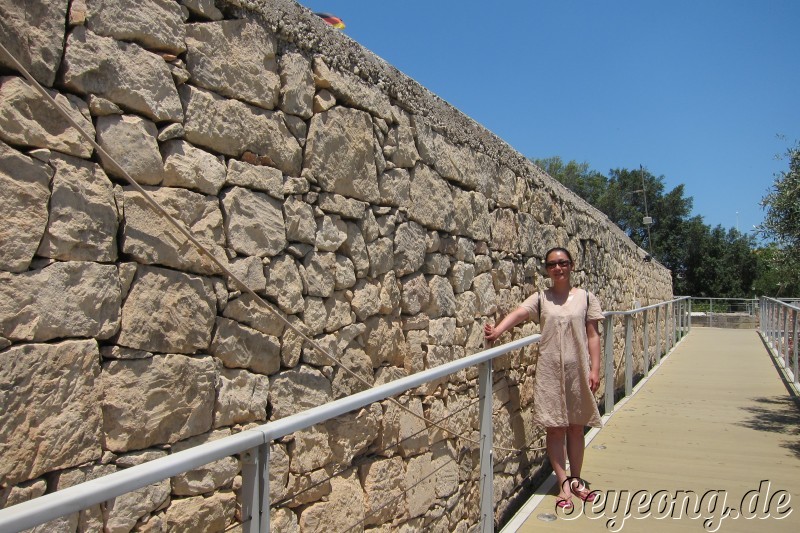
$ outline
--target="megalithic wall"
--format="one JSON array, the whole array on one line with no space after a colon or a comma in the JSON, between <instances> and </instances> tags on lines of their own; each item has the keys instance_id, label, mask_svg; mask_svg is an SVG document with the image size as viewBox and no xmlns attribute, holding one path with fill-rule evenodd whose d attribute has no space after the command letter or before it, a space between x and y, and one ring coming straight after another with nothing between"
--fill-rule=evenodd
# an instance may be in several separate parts
<instances>
[{"instance_id":1,"label":"megalithic wall","mask_svg":"<svg viewBox=\"0 0 800 533\"><path fill-rule=\"evenodd\" d=\"M607 311L663 301L673 296L669 271L652 261L600 212L583 202L486 129L292 1L38 0L34 3L0 0L0 40L108 154L105 158L56 113L5 56L0 58L0 501L3 507L242 430L483 349L482 325L497 320L545 282L539 269L545 249L565 245L577 261L576 283L596 293ZM408 412L387 401L272 444L271 484L275 530L315 531L353 522L363 526L461 531L477 523L476 447L471 444L477 429L476 372L467 372L400 397ZM232 457L81 515L81 524L126 531L134 527L221 528L236 521L241 464ZM537 351L532 347L496 363L494 444L517 453L496 453L496 518L501 520L543 460L542 433L530 420ZM212 261L149 205L111 158L217 260ZM312 347L303 334L336 356L336 364ZM537 331L530 323L506 335L508 339ZM444 418L459 438L429 423ZM226 270L243 280L257 298L229 279ZM277 315L261 308L257 296L274 305Z\"/></svg>"}]
</instances>

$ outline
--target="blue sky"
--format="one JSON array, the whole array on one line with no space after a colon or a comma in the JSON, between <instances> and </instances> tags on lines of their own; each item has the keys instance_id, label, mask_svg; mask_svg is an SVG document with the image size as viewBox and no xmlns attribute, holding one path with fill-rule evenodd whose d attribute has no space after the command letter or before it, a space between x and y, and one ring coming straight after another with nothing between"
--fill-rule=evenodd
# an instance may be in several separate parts
<instances>
[{"instance_id":1,"label":"blue sky","mask_svg":"<svg viewBox=\"0 0 800 533\"><path fill-rule=\"evenodd\" d=\"M759 203L773 182L775 173L789 168L787 159L778 159L800 136L800 0L555 0L541 1L407 0L392 2L376 0L306 0L299 2L313 11L327 11L340 17L346 25L343 32L499 136L520 153L531 158L554 156L588 163L591 169L606 173L613 168L644 168L664 178L668 190L682 183L694 202L694 214L702 215L706 224L749 231L764 219Z\"/></svg>"}]
</instances>

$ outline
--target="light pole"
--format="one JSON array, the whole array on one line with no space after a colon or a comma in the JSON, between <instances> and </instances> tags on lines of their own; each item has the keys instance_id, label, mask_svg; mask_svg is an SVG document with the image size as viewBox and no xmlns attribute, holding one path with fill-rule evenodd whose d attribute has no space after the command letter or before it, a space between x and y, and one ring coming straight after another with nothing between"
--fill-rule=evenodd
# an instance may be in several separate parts
<instances>
[{"instance_id":1,"label":"light pole","mask_svg":"<svg viewBox=\"0 0 800 533\"><path fill-rule=\"evenodd\" d=\"M640 165L640 171L642 183L642 189L641 191L643 195L645 211L645 216L643 219L643 223L647 229L648 243L648 253L652 256L652 244L651 240L650 227L652 224L652 218L649 216L647 203L646 190L643 167L644 166Z\"/></svg>"}]
</instances>

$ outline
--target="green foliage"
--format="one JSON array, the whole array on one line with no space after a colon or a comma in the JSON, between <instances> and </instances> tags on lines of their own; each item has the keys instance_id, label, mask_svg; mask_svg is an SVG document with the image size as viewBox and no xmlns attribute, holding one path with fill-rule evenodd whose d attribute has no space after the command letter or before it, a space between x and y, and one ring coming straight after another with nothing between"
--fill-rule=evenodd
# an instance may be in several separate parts
<instances>
[{"instance_id":1,"label":"green foliage","mask_svg":"<svg viewBox=\"0 0 800 533\"><path fill-rule=\"evenodd\" d=\"M800 296L800 272L797 267L798 263L798 256L773 243L767 246L753 251L757 259L758 276L754 283L754 294L775 297L795 297Z\"/></svg>"}]
</instances>

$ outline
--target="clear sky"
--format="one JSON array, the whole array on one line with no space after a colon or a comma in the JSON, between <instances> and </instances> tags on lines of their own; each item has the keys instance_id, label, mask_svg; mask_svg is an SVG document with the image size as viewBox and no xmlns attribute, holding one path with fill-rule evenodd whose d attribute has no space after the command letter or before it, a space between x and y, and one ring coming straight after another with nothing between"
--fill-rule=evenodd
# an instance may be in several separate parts
<instances>
[{"instance_id":1,"label":"clear sky","mask_svg":"<svg viewBox=\"0 0 800 533\"><path fill-rule=\"evenodd\" d=\"M706 224L748 232L764 218L759 203L772 184L776 172L788 169L788 160L778 158L800 138L800 0L497 0L492 2L472 0L300 0L311 11L327 11L341 18L347 26L343 32L499 136L524 156L535 158L554 156L585 163L606 175L611 168L639 168L640 164L656 176L663 176L667 190L685 183L685 195L694 199L694 214L702 215Z\"/></svg>"}]
</instances>

